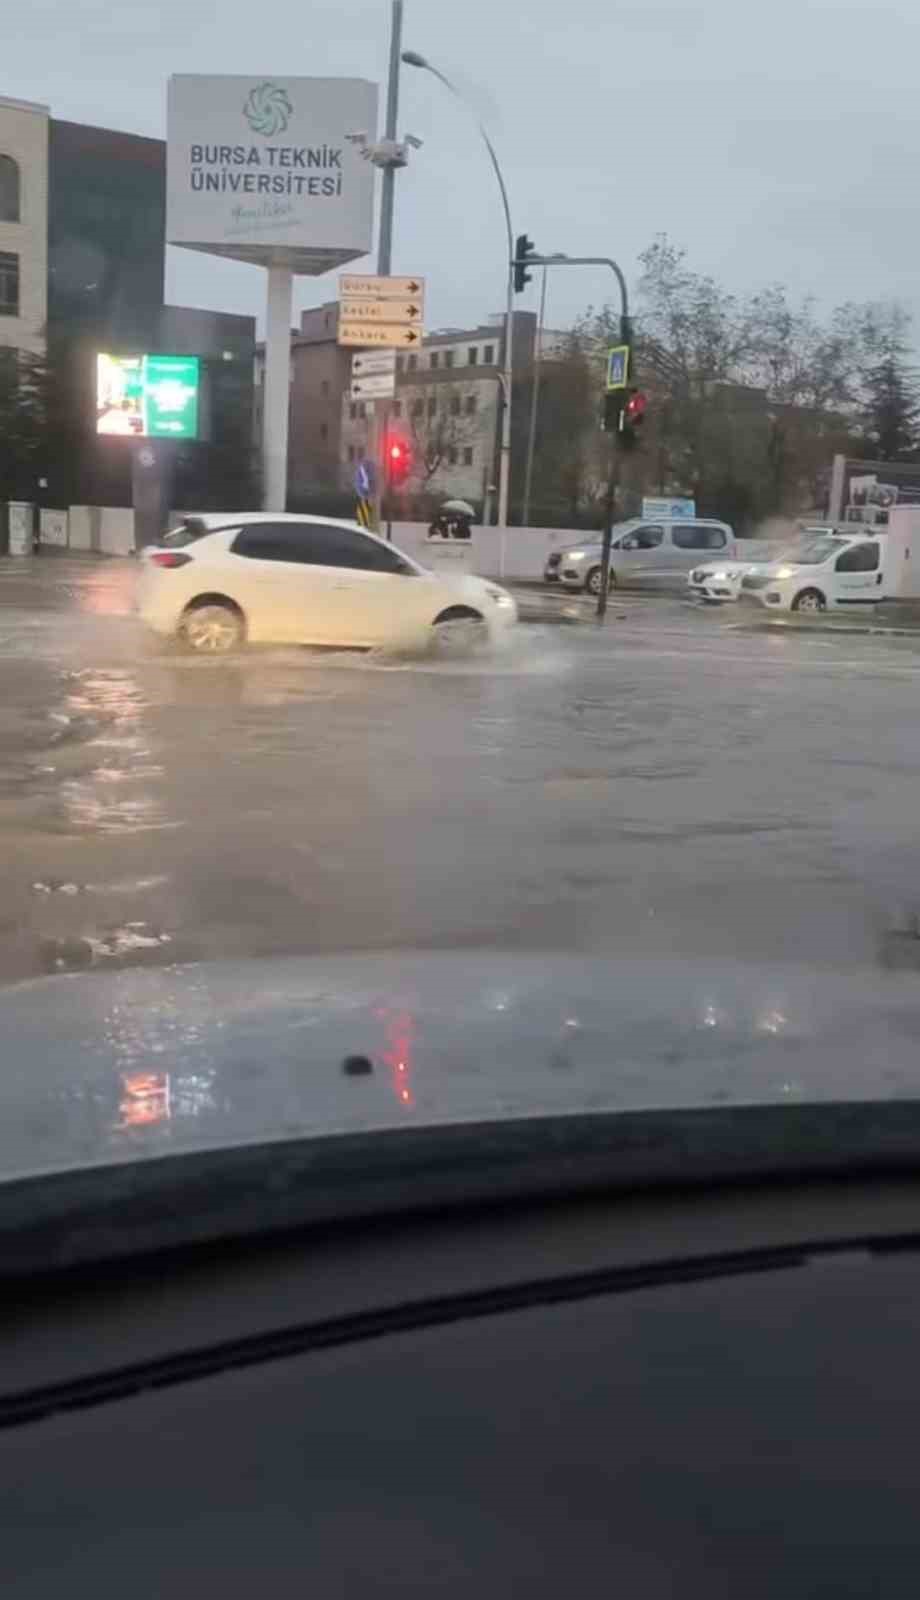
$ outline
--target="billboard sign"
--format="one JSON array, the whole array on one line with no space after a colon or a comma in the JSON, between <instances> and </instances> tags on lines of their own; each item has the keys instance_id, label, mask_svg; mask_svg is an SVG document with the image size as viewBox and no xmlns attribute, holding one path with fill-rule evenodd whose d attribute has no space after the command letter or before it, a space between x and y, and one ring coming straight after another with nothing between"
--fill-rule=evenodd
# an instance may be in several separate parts
<instances>
[{"instance_id":1,"label":"billboard sign","mask_svg":"<svg viewBox=\"0 0 920 1600\"><path fill-rule=\"evenodd\" d=\"M684 497L669 498L665 497L651 498L647 497L642 499L642 520L670 520L691 519L696 516L695 499Z\"/></svg>"},{"instance_id":2,"label":"billboard sign","mask_svg":"<svg viewBox=\"0 0 920 1600\"><path fill-rule=\"evenodd\" d=\"M167 193L167 242L263 265L284 265L299 273L318 274L369 253L372 245L374 167L363 159L355 131L376 137L378 86L362 79L220 76L180 74L170 78L168 96Z\"/></svg>"},{"instance_id":3,"label":"billboard sign","mask_svg":"<svg viewBox=\"0 0 920 1600\"><path fill-rule=\"evenodd\" d=\"M196 439L198 434L200 379L199 357L153 354L125 357L100 353L97 358L96 434L150 438Z\"/></svg>"}]
</instances>

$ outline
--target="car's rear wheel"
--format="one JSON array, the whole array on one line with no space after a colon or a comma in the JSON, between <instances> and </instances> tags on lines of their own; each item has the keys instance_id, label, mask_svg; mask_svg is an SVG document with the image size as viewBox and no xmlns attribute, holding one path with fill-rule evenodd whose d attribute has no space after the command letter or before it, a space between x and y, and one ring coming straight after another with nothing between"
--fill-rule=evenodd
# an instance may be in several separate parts
<instances>
[{"instance_id":1,"label":"car's rear wheel","mask_svg":"<svg viewBox=\"0 0 920 1600\"><path fill-rule=\"evenodd\" d=\"M826 608L826 602L824 597L817 589L806 589L799 593L793 600L791 609L796 612L811 613L823 612Z\"/></svg>"},{"instance_id":2,"label":"car's rear wheel","mask_svg":"<svg viewBox=\"0 0 920 1600\"><path fill-rule=\"evenodd\" d=\"M241 647L245 634L243 615L229 603L215 600L192 606L185 612L180 628L180 637L189 648L197 653L228 653Z\"/></svg>"},{"instance_id":3,"label":"car's rear wheel","mask_svg":"<svg viewBox=\"0 0 920 1600\"><path fill-rule=\"evenodd\" d=\"M586 577L584 587L587 593L595 596L599 594L601 586L601 566L596 566L589 571ZM608 589L613 590L617 585L616 574L611 567L609 574Z\"/></svg>"}]
</instances>

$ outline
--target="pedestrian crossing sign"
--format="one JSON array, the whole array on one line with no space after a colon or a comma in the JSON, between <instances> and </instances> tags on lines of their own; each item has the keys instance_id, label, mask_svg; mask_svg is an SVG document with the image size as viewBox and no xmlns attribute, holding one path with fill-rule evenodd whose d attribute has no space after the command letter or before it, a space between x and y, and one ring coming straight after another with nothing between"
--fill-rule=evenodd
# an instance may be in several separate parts
<instances>
[{"instance_id":1,"label":"pedestrian crossing sign","mask_svg":"<svg viewBox=\"0 0 920 1600\"><path fill-rule=\"evenodd\" d=\"M606 388L608 393L626 388L629 380L630 348L628 343L608 349Z\"/></svg>"}]
</instances>

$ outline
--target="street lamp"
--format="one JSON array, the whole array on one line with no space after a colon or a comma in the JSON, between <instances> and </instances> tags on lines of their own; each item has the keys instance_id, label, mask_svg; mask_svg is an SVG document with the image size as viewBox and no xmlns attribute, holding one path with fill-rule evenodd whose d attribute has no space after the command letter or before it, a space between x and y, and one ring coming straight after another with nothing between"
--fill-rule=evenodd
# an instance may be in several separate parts
<instances>
[{"instance_id":1,"label":"street lamp","mask_svg":"<svg viewBox=\"0 0 920 1600\"><path fill-rule=\"evenodd\" d=\"M507 231L507 253L508 275L505 323L503 377L504 401L502 417L499 487L498 526L500 530L500 572L504 571L505 547L504 533L507 527L510 489L511 432L511 405L513 370L513 313L515 244L507 189L494 147L481 120L477 118L479 131L488 152L499 187ZM463 96L450 79L422 55L413 51L403 51L401 59L407 65L430 72L459 100L471 110Z\"/></svg>"}]
</instances>

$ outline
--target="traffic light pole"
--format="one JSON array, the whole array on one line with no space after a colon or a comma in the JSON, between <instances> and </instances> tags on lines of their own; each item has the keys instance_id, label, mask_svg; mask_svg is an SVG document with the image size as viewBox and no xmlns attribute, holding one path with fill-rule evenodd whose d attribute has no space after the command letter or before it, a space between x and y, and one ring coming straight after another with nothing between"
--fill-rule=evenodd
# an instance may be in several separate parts
<instances>
[{"instance_id":1,"label":"traffic light pole","mask_svg":"<svg viewBox=\"0 0 920 1600\"><path fill-rule=\"evenodd\" d=\"M596 607L596 616L599 621L603 621L607 610L612 540L612 532L619 481L620 454L618 446L618 432L615 428L610 434L610 460L607 491L605 501L605 512L602 545L600 583Z\"/></svg>"},{"instance_id":2,"label":"traffic light pole","mask_svg":"<svg viewBox=\"0 0 920 1600\"><path fill-rule=\"evenodd\" d=\"M611 433L611 457L605 506L600 582L596 612L598 620L603 620L607 611L613 521L619 478L618 432L615 428ZM588 266L608 266L616 277L621 299L620 334L622 343L632 346L632 322L629 314L628 293L625 277L617 262L611 258L598 257L542 256L528 253L525 264L547 267Z\"/></svg>"}]
</instances>

